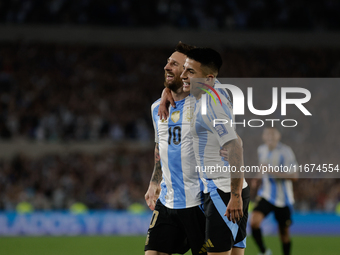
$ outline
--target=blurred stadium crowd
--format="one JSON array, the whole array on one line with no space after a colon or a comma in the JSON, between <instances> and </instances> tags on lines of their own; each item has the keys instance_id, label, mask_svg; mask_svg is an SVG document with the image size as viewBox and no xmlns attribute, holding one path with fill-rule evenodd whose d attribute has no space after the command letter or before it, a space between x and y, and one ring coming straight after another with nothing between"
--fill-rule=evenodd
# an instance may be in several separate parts
<instances>
[{"instance_id":1,"label":"blurred stadium crowd","mask_svg":"<svg viewBox=\"0 0 340 255\"><path fill-rule=\"evenodd\" d=\"M13 0L0 2L0 22L7 23L31 24L35 23L48 24L87 24L92 25L137 27L142 26L173 26L181 28L216 29L280 29L329 30L340 29L340 3L336 0L318 1L296 0L258 0L254 1L248 0L237 1L233 0L187 0L183 1L175 0L147 0L143 1L133 0L114 1L100 0L75 0L71 1L61 0ZM188 8L192 11L187 12Z\"/></svg>"},{"instance_id":2,"label":"blurred stadium crowd","mask_svg":"<svg viewBox=\"0 0 340 255\"><path fill-rule=\"evenodd\" d=\"M48 44L34 44L20 42L13 44L0 43L0 137L4 140L29 139L33 142L52 142L97 141L103 139L111 139L113 143L129 140L134 141L153 142L153 132L150 113L150 106L159 96L163 87L164 73L163 68L172 48L130 48L118 47ZM133 151L118 148L99 155L75 154L66 156L48 155L35 159L20 155L11 160L0 160L0 209L13 210L20 201L29 201L37 209L65 209L75 202L82 202L90 208L125 209L135 202L144 204L144 197L150 178L153 167L153 150ZM340 77L340 50L275 48L271 49L238 49L224 48L219 50L225 60L219 77ZM314 88L318 93L314 94L310 107L321 113L311 119L303 119L294 135L284 135L283 142L291 146L296 154L299 163L336 163L338 159L338 148L340 137L324 137L327 132L335 134L340 126L340 119L331 119L332 102L336 102L338 95L338 88ZM340 179L309 179L298 181L295 185L297 203L296 208L300 210L322 210L333 211L340 198ZM257 165L256 147L261 143L261 133L250 134L240 131L244 143L246 165ZM320 150L321 143L328 144Z\"/></svg>"},{"instance_id":3,"label":"blurred stadium crowd","mask_svg":"<svg viewBox=\"0 0 340 255\"><path fill-rule=\"evenodd\" d=\"M145 204L143 195L149 181L149 171L152 167L152 150L134 152L123 150L113 150L99 155L73 154L66 156L51 155L45 156L39 159L32 159L28 158L23 155L19 155L11 161L2 161L0 164L0 189L1 195L0 208L11 211L16 210L16 206L21 202L26 202L31 203L35 210L40 210L63 209L70 208L74 203L79 202L84 204L91 209L127 209L131 204L136 203Z\"/></svg>"},{"instance_id":4,"label":"blurred stadium crowd","mask_svg":"<svg viewBox=\"0 0 340 255\"><path fill-rule=\"evenodd\" d=\"M68 209L75 203L82 203L91 209L127 209L134 203L145 205L144 197L150 178L153 165L153 150L137 151L122 150L112 150L100 155L78 154L72 154L67 156L49 155L36 159L31 159L20 154L12 160L1 160L0 165L0 189L1 195L0 210L14 211L19 203L24 202L30 203L35 210ZM299 179L294 185L296 203L295 208L299 211L320 211L333 212L340 201L340 179ZM256 194L254 190L252 197Z\"/></svg>"},{"instance_id":5,"label":"blurred stadium crowd","mask_svg":"<svg viewBox=\"0 0 340 255\"><path fill-rule=\"evenodd\" d=\"M150 106L159 97L163 87L164 75L163 68L172 48L123 48L73 45L33 44L22 43L10 44L2 43L0 49L0 136L3 140L24 137L39 141L68 141L97 140L103 138L108 138L114 141L125 139L147 141L153 138L150 115ZM218 77L340 77L340 51L316 49L296 50L286 48L274 49L234 49L227 48L220 50L225 60ZM336 97L336 91L317 89L318 93L312 99L323 107L324 115L318 116L328 122L330 117L326 110L334 100L330 100L329 96Z\"/></svg>"}]
</instances>

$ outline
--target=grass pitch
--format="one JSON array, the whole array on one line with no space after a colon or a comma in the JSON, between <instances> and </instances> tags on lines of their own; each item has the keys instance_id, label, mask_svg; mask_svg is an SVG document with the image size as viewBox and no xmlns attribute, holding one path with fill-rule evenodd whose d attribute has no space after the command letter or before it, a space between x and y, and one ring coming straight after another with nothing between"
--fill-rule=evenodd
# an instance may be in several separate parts
<instances>
[{"instance_id":1,"label":"grass pitch","mask_svg":"<svg viewBox=\"0 0 340 255\"><path fill-rule=\"evenodd\" d=\"M0 237L0 254L7 255L94 255L131 255L144 254L143 250L145 240L144 236L79 236L75 237ZM318 255L322 254L329 255L340 255L340 237L310 236L294 236L292 245L293 249L292 255ZM274 255L278 255L282 254L278 237L272 236L264 238L267 246L271 248ZM254 255L259 254L252 239L248 236L247 244L246 255ZM191 255L191 252L186 253Z\"/></svg>"}]
</instances>

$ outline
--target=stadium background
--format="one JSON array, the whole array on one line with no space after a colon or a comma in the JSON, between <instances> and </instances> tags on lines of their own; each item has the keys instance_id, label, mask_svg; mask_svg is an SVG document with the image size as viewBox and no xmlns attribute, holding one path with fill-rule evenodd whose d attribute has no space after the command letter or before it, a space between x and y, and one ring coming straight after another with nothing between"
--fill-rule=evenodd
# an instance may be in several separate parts
<instances>
[{"instance_id":1,"label":"stadium background","mask_svg":"<svg viewBox=\"0 0 340 255\"><path fill-rule=\"evenodd\" d=\"M98 1L90 0L68 1L12 0L0 3L0 230L0 254L139 254L143 252L144 235L149 223L150 213L143 200L153 168L153 133L149 106L159 97L163 87L163 68L174 47L179 40L193 45L214 47L222 54L224 62L219 77L265 77L338 78L340 74L340 34L339 1L272 1L128 1ZM296 200L293 231L293 254L320 254L326 249L326 254L338 254L340 250L340 182L338 178L321 179L300 179L294 186ZM298 128L283 134L283 142L292 147L299 163L328 163L339 164L340 125L339 114L338 86L324 87L320 85L312 87L312 98L308 109L316 113L312 118L302 118ZM245 164L257 165L256 148L261 142L261 130L250 132L240 129L245 151ZM266 108L268 92L256 94L255 106ZM270 217L265 224L267 234L274 235L276 230ZM276 237L267 237L277 254L280 248ZM246 254L257 254L251 239ZM78 237L40 237L45 235ZM17 236L40 236L27 238Z\"/></svg>"}]
</instances>

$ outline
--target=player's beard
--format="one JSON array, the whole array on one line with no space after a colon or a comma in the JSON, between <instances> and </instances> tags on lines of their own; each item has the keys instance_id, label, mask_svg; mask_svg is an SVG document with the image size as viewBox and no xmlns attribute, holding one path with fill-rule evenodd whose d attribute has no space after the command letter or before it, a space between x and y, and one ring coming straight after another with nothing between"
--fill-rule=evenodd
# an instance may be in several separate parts
<instances>
[{"instance_id":1,"label":"player's beard","mask_svg":"<svg viewBox=\"0 0 340 255\"><path fill-rule=\"evenodd\" d=\"M180 77L181 76L174 76L174 80L173 80L169 82L168 82L166 78L167 78L167 74L165 71L165 79L164 86L175 92L177 92L183 85L183 83Z\"/></svg>"}]
</instances>

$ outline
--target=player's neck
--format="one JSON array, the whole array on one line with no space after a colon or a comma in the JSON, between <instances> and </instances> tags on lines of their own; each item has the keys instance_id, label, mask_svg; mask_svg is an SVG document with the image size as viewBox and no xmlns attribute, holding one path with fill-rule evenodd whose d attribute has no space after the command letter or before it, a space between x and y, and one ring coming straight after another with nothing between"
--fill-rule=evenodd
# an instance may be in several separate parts
<instances>
[{"instance_id":1,"label":"player's neck","mask_svg":"<svg viewBox=\"0 0 340 255\"><path fill-rule=\"evenodd\" d=\"M278 146L279 143L278 143L276 144L275 144L271 146L267 145L270 151L271 151L275 150Z\"/></svg>"},{"instance_id":2,"label":"player's neck","mask_svg":"<svg viewBox=\"0 0 340 255\"><path fill-rule=\"evenodd\" d=\"M184 92L182 88L178 89L178 90L174 92L175 91L171 91L173 99L175 100L173 101L178 101L182 100L189 95L190 92Z\"/></svg>"},{"instance_id":3,"label":"player's neck","mask_svg":"<svg viewBox=\"0 0 340 255\"><path fill-rule=\"evenodd\" d=\"M202 91L199 95L198 93L198 96L196 98L198 101L202 96L204 94L206 93Z\"/></svg>"}]
</instances>

